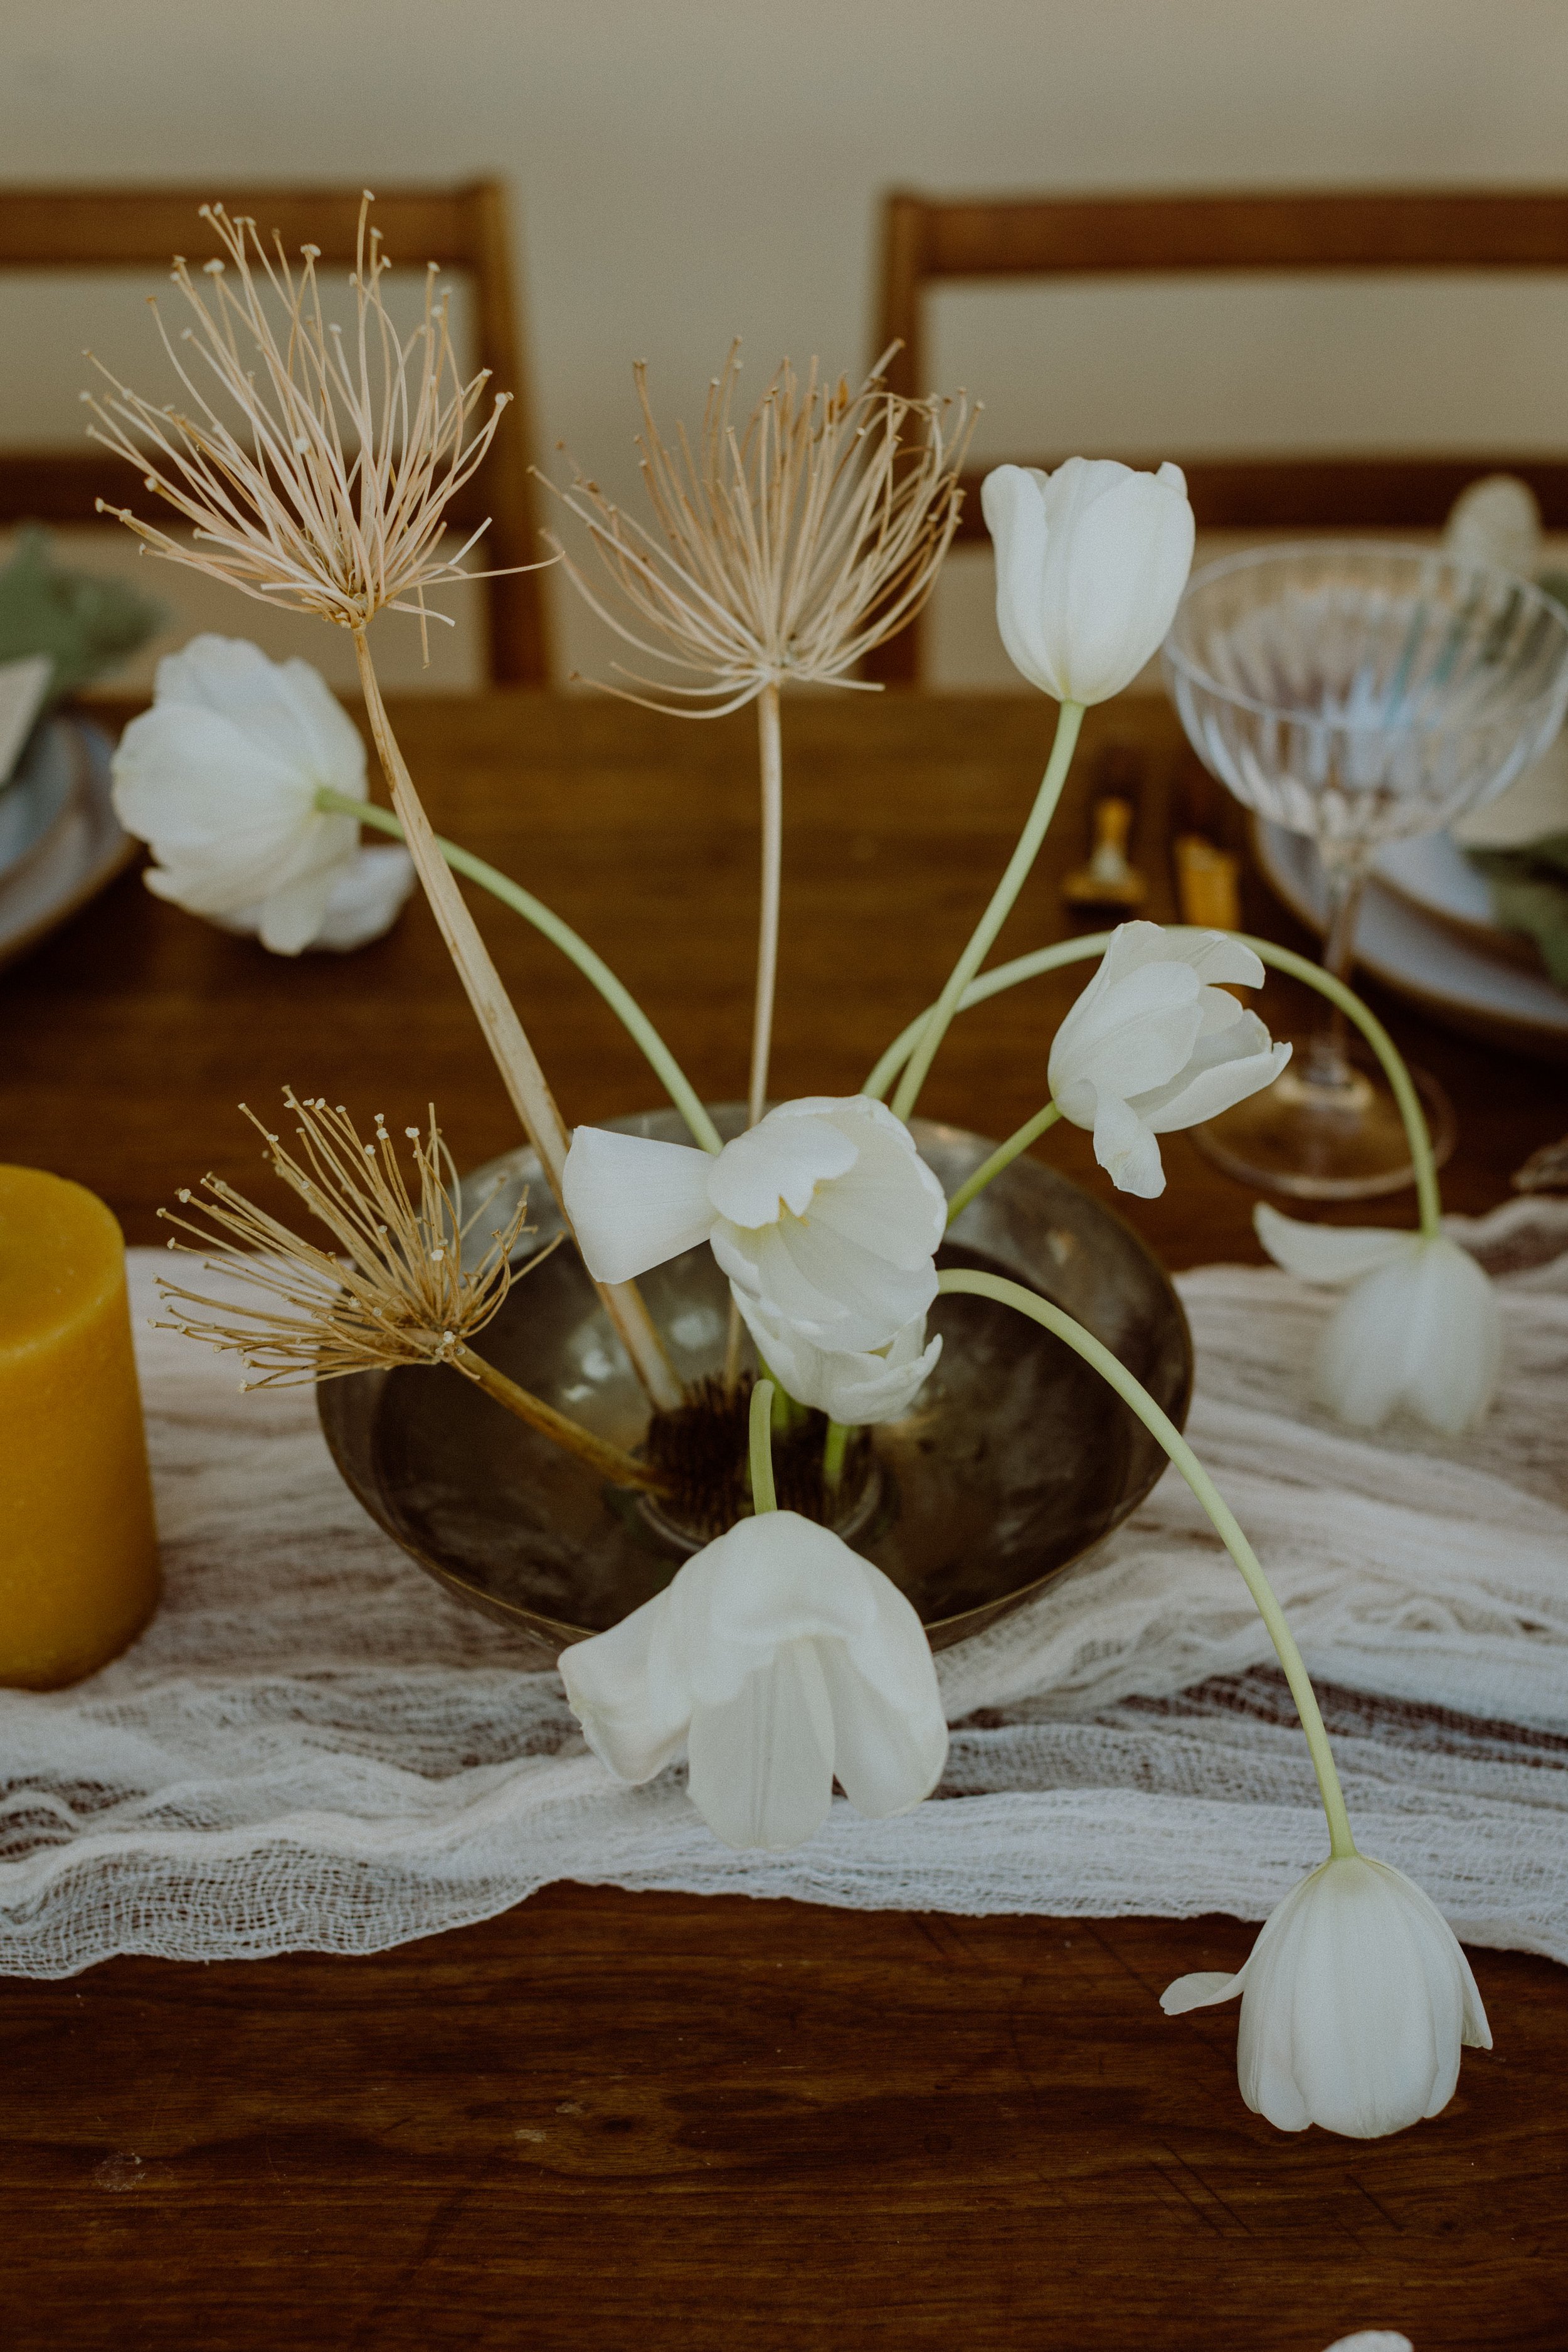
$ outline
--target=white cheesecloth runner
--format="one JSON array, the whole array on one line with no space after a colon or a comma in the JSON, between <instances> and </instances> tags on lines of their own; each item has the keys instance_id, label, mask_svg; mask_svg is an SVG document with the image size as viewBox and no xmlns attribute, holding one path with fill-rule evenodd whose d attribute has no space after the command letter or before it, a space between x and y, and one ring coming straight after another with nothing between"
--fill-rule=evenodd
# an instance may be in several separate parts
<instances>
[{"instance_id":1,"label":"white cheesecloth runner","mask_svg":"<svg viewBox=\"0 0 1568 2352\"><path fill-rule=\"evenodd\" d=\"M734 1855L713 1838L687 1800L679 1767L641 1790L619 1787L584 1748L556 1675L523 1670L514 1637L449 1599L366 1519L330 1465L309 1390L243 1394L204 1347L146 1326L162 1252L132 1252L132 1300L164 1550L166 1599L140 1643L99 1675L59 1694L0 1693L0 1971L65 1976L120 1951L205 1959L310 1948L366 1952L498 1913L552 1879L965 1912L1262 1916L1327 1849L1303 1741L1244 1584L1174 1472L1112 1538L1028 1608L939 1661L953 1740L939 1801L877 1824L837 1801L825 1829L789 1856ZM1519 1202L1454 1232L1500 1273L1508 1337L1503 1388L1485 1428L1460 1444L1350 1435L1306 1402L1306 1365L1327 1298L1277 1270L1206 1267L1179 1283L1196 1338L1198 1384L1188 1433L1258 1549L1318 1680L1359 1843L1421 1883L1466 1938L1568 1958L1568 1203Z\"/></svg>"}]
</instances>

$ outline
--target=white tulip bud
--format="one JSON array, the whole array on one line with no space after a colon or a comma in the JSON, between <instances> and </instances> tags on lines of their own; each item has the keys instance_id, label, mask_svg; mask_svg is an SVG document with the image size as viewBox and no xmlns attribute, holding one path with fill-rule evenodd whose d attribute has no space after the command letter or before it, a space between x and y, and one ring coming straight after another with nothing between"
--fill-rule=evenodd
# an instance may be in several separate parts
<instances>
[{"instance_id":1,"label":"white tulip bud","mask_svg":"<svg viewBox=\"0 0 1568 2352\"><path fill-rule=\"evenodd\" d=\"M1357 1854L1328 1860L1291 1891L1267 1920L1247 1961L1235 1976L1202 1971L1175 1980L1161 1999L1169 2016L1242 1995L1237 2052L1238 2078L1247 2105L1283 2130L1296 2131L1314 2123L1342 2136L1363 2138L1385 2136L1442 2111L1457 2086L1461 2046L1491 2047L1490 2031L1473 1976L1454 1933L1425 1894L1396 1869Z\"/></svg>"},{"instance_id":2,"label":"white tulip bud","mask_svg":"<svg viewBox=\"0 0 1568 2352\"><path fill-rule=\"evenodd\" d=\"M1353 1427L1374 1428L1403 1409L1445 1435L1457 1436L1478 1423L1490 1405L1501 1367L1501 1318L1492 1281L1474 1257L1448 1237L1393 1229L1337 1227L1300 1223L1260 1202L1253 1218L1260 1242L1277 1264L1308 1282L1345 1288L1345 1296L1328 1318L1320 1339L1313 1371L1313 1390L1320 1402Z\"/></svg>"},{"instance_id":3,"label":"white tulip bud","mask_svg":"<svg viewBox=\"0 0 1568 2352\"><path fill-rule=\"evenodd\" d=\"M1091 705L1110 699L1132 680L1160 646L1170 626L1191 568L1195 527L1181 468L1166 463L1153 475L1118 463L1073 457L1051 474L1014 466L998 467L984 478L982 494L984 517L995 544L997 625L1009 656L1026 679L1059 700Z\"/></svg>"},{"instance_id":4,"label":"white tulip bud","mask_svg":"<svg viewBox=\"0 0 1568 2352\"><path fill-rule=\"evenodd\" d=\"M1096 1157L1118 1188L1145 1198L1158 1197L1166 1183L1157 1137L1211 1118L1273 1082L1290 1057L1290 1046L1271 1042L1265 1025L1219 983L1260 984L1265 970L1254 952L1230 935L1213 931L1184 934L1142 920L1119 927L1092 980L1066 1016L1053 1042L1047 1070L1052 1098L1065 1118L1093 1132Z\"/></svg>"}]
</instances>

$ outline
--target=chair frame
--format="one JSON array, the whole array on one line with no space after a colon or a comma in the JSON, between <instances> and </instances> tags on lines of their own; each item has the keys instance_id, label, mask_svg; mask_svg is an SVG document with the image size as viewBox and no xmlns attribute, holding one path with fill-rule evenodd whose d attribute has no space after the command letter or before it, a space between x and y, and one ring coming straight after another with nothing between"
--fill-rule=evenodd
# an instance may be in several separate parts
<instances>
[{"instance_id":1,"label":"chair frame","mask_svg":"<svg viewBox=\"0 0 1568 2352\"><path fill-rule=\"evenodd\" d=\"M1031 199L942 199L899 190L884 198L879 352L901 344L887 372L890 388L910 398L926 391L922 297L930 286L970 280L1193 274L1521 271L1568 271L1568 192L1561 191L1380 191ZM1481 471L1508 470L1530 483L1549 530L1568 529L1568 461L1491 456L1253 457L1182 461L1200 529L1424 530L1440 526L1458 492ZM921 672L919 621L873 656L868 673L889 683L914 683ZM977 472L967 476L960 542L984 539Z\"/></svg>"},{"instance_id":2,"label":"chair frame","mask_svg":"<svg viewBox=\"0 0 1568 2352\"><path fill-rule=\"evenodd\" d=\"M377 194L373 217L394 260L461 269L473 279L479 363L490 372L492 387L513 395L483 466L450 509L455 526L466 533L491 516L475 560L498 569L537 562L540 548L528 459L532 446L531 410L514 307L506 184L493 177L454 188L402 188ZM212 236L197 214L210 189L139 187L121 189L0 188L0 270L47 273L161 269ZM99 497L153 520L167 520L167 509L109 451L80 454L52 448L0 452L0 521L94 522ZM289 252L312 242L327 265L353 264L361 201L359 191L290 188L221 191L230 215L251 215L268 243L276 228ZM552 674L548 617L537 572L486 580L489 671L495 684L549 685Z\"/></svg>"}]
</instances>

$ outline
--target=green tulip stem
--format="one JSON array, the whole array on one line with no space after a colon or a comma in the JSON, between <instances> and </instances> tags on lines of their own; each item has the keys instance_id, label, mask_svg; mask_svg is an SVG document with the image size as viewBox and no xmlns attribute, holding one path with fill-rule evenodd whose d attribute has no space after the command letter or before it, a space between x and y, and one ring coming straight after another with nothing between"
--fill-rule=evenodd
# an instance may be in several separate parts
<instances>
[{"instance_id":1,"label":"green tulip stem","mask_svg":"<svg viewBox=\"0 0 1568 2352\"><path fill-rule=\"evenodd\" d=\"M777 1510L777 1503L772 1457L772 1428L774 1385L765 1379L758 1381L752 1391L749 1413L749 1464L753 1511L758 1516Z\"/></svg>"},{"instance_id":2,"label":"green tulip stem","mask_svg":"<svg viewBox=\"0 0 1568 2352\"><path fill-rule=\"evenodd\" d=\"M970 1202L997 1176L1063 1116L1054 1101L1048 1101L1042 1109L1016 1130L961 1186L949 1202L947 1223L949 1228Z\"/></svg>"},{"instance_id":3,"label":"green tulip stem","mask_svg":"<svg viewBox=\"0 0 1568 2352\"><path fill-rule=\"evenodd\" d=\"M1035 803L1005 870L985 910L942 989L942 994L924 1017L891 1106L896 1115L907 1122L951 1021L1027 880L1059 800L1075 750L1084 713L1084 706L1065 700L1060 706L1054 741Z\"/></svg>"},{"instance_id":4,"label":"green tulip stem","mask_svg":"<svg viewBox=\"0 0 1568 2352\"><path fill-rule=\"evenodd\" d=\"M1441 1202L1429 1132L1418 1094L1399 1050L1381 1022L1353 991L1315 961L1261 937L1238 932L1230 935L1255 951L1262 961L1311 987L1343 1012L1368 1042L1388 1080L1402 1116L1416 1183L1421 1233L1429 1239L1440 1232ZM1113 934L1102 932L1060 942L1013 960L970 981L954 1010L968 1011L1018 984L1071 964L1104 954ZM880 1101L921 1041L933 1008L913 1020L884 1053L859 1091ZM1167 926L1173 938L1193 927Z\"/></svg>"},{"instance_id":5,"label":"green tulip stem","mask_svg":"<svg viewBox=\"0 0 1568 2352\"><path fill-rule=\"evenodd\" d=\"M825 1442L822 1469L824 1486L830 1494L836 1492L841 1481L847 1442L850 1434L849 1425L829 1419Z\"/></svg>"},{"instance_id":6,"label":"green tulip stem","mask_svg":"<svg viewBox=\"0 0 1568 2352\"><path fill-rule=\"evenodd\" d=\"M449 841L438 838L436 844L448 867L486 889L551 940L593 985L637 1044L685 1121L697 1145L716 1155L723 1144L704 1105L662 1038L626 987L580 936L529 892L491 866ZM399 840L405 837L402 824L394 813L323 786L315 794L315 805L321 813L344 815Z\"/></svg>"},{"instance_id":7,"label":"green tulip stem","mask_svg":"<svg viewBox=\"0 0 1568 2352\"><path fill-rule=\"evenodd\" d=\"M1357 1853L1326 1730L1312 1685L1291 1631L1254 1551L1215 1486L1179 1431L1148 1391L1110 1350L1053 1303L1014 1281L979 1272L952 1268L939 1276L940 1292L985 1297L1016 1309L1055 1335L1094 1369L1133 1411L1169 1456L1210 1518L1244 1580L1264 1622L1298 1709L1324 1807L1333 1858L1350 1858Z\"/></svg>"}]
</instances>

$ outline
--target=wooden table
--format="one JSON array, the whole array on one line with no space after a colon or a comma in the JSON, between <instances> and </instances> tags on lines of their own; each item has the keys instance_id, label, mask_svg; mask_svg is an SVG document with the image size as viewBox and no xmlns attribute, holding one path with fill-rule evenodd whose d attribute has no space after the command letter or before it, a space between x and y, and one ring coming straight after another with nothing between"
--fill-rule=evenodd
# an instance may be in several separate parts
<instances>
[{"instance_id":1,"label":"wooden table","mask_svg":"<svg viewBox=\"0 0 1568 2352\"><path fill-rule=\"evenodd\" d=\"M1166 2023L1155 1996L1177 1972L1237 1964L1255 1931L1237 1921L960 1919L557 1887L489 1923L364 1960L309 1956L197 1969L120 1959L63 1984L0 1984L0 2335L7 2347L784 2347L1316 2352L1352 2326L1402 2327L1424 2352L1558 2352L1568 2338L1568 2174L1560 2122L1568 2074L1568 1981L1543 1961L1477 1954L1498 2048L1466 2057L1458 2097L1441 2119L1386 2143L1281 2136L1242 2108L1235 2082L1233 2010ZM251 1183L258 1159L233 1104L268 1105L285 1080L399 1123L434 1097L460 1164L515 1140L507 1106L424 908L362 954L283 961L154 902L132 875L0 984L0 1154L79 1178L110 1201L133 1242L155 1240L154 1207L208 1166ZM747 720L687 726L605 703L504 696L405 707L402 737L438 824L536 889L602 947L710 1095L742 1089L754 898L752 749ZM851 1091L889 1035L931 995L1009 849L1045 755L1049 710L1037 700L800 698L786 714L787 866L775 1093ZM1449 1205L1490 1206L1528 1150L1568 1129L1568 1077L1392 1012L1395 1032L1449 1086L1463 1120ZM595 1119L655 1099L640 1059L594 995L521 924L485 902L479 913L569 1116ZM1071 797L998 954L1061 933L1060 872L1085 854L1084 792L1107 743L1131 742L1145 764L1138 855L1170 913L1163 838L1202 793L1163 708L1126 704L1092 717ZM1018 992L956 1025L924 1107L1001 1135L1042 1100L1049 1032L1083 974ZM1255 1255L1247 1198L1173 1139L1161 1202L1121 1203L1171 1265ZM1097 1185L1085 1137L1058 1130L1051 1158ZM1254 888L1247 919L1299 945L1296 929ZM1273 982L1264 1010L1282 1027L1297 1009Z\"/></svg>"}]
</instances>

